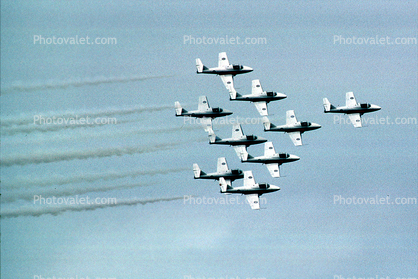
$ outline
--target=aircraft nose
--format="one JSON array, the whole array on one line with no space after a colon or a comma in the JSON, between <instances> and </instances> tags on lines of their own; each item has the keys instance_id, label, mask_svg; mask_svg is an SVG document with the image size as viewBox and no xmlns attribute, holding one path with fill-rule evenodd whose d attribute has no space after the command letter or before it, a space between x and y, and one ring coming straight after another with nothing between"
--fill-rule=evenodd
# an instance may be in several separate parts
<instances>
[{"instance_id":1,"label":"aircraft nose","mask_svg":"<svg viewBox=\"0 0 418 279\"><path fill-rule=\"evenodd\" d=\"M245 70L250 72L253 71L253 68L246 66L244 66L244 68Z\"/></svg>"},{"instance_id":2,"label":"aircraft nose","mask_svg":"<svg viewBox=\"0 0 418 279\"><path fill-rule=\"evenodd\" d=\"M289 156L290 158L291 159L295 161L300 159L300 157L295 155L291 155Z\"/></svg>"},{"instance_id":3,"label":"aircraft nose","mask_svg":"<svg viewBox=\"0 0 418 279\"><path fill-rule=\"evenodd\" d=\"M380 110L382 108L380 106L374 105L373 104L373 108L376 110Z\"/></svg>"}]
</instances>

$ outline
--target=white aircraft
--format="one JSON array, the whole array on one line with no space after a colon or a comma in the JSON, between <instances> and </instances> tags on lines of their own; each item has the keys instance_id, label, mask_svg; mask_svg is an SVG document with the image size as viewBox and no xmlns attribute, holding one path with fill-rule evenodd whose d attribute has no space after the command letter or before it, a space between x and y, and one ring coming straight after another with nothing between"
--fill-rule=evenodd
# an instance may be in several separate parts
<instances>
[{"instance_id":1,"label":"white aircraft","mask_svg":"<svg viewBox=\"0 0 418 279\"><path fill-rule=\"evenodd\" d=\"M348 115L352 124L357 128L362 126L361 120L361 116L366 113L377 111L381 109L379 106L367 103L357 103L355 98L353 92L346 92L346 106L335 107L331 104L327 98L323 98L324 113L343 113Z\"/></svg>"},{"instance_id":2,"label":"white aircraft","mask_svg":"<svg viewBox=\"0 0 418 279\"><path fill-rule=\"evenodd\" d=\"M225 179L227 185L231 186L231 182L237 179L240 179L244 177L243 171L239 169L229 169L227 163L226 158L224 157L220 157L219 159L218 157L217 168L217 172L213 173L206 173L202 171L198 165L198 164L194 163L193 165L194 177L196 179L210 179L219 180L221 177Z\"/></svg>"},{"instance_id":3,"label":"white aircraft","mask_svg":"<svg viewBox=\"0 0 418 279\"><path fill-rule=\"evenodd\" d=\"M251 67L240 65L231 65L228 60L226 52L220 52L218 60L218 67L210 68L205 67L202 62L199 58L196 59L196 63L197 73L199 74L203 73L204 74L215 74L220 76L225 86L229 92L235 91L233 80L234 75L247 73L253 71Z\"/></svg>"},{"instance_id":4,"label":"white aircraft","mask_svg":"<svg viewBox=\"0 0 418 279\"><path fill-rule=\"evenodd\" d=\"M253 135L244 135L242 128L240 124L234 124L232 128L232 138L222 139L216 136L213 129L208 129L209 139L209 143L212 144L228 145L233 146L238 156L245 151L245 148L249 146L262 143L267 142L267 139Z\"/></svg>"},{"instance_id":5,"label":"white aircraft","mask_svg":"<svg viewBox=\"0 0 418 279\"><path fill-rule=\"evenodd\" d=\"M244 185L240 187L233 187L227 183L225 179L222 176L219 180L220 187L221 189L221 193L228 194L245 194L246 198L252 209L256 210L260 210L259 197L263 194L273 192L280 190L280 187L272 185L265 183L256 183L252 173L252 171L244 171Z\"/></svg>"},{"instance_id":6,"label":"white aircraft","mask_svg":"<svg viewBox=\"0 0 418 279\"><path fill-rule=\"evenodd\" d=\"M199 96L198 110L188 111L181 107L180 103L176 101L175 103L176 117L181 116L201 118L202 125L205 127L205 132L212 128L212 119L229 115L234 113L228 110L224 110L221 108L211 108L208 101L206 96Z\"/></svg>"},{"instance_id":7,"label":"white aircraft","mask_svg":"<svg viewBox=\"0 0 418 279\"><path fill-rule=\"evenodd\" d=\"M280 177L280 171L279 166L284 163L289 163L301 159L298 156L286 153L276 153L272 142L267 142L266 141L264 151L265 149L264 156L254 157L248 154L247 150L240 154L240 158L242 162L255 163L261 163L265 164L270 173L272 177Z\"/></svg>"},{"instance_id":8,"label":"white aircraft","mask_svg":"<svg viewBox=\"0 0 418 279\"><path fill-rule=\"evenodd\" d=\"M269 102L283 99L287 98L286 94L269 91L263 91L260 81L257 79L252 81L252 93L245 95L241 95L234 90L230 91L230 101L248 101L253 102L261 116L265 116L268 115L267 105Z\"/></svg>"},{"instance_id":9,"label":"white aircraft","mask_svg":"<svg viewBox=\"0 0 418 279\"><path fill-rule=\"evenodd\" d=\"M263 117L264 131L284 132L288 134L296 147L302 145L302 136L301 136L303 132L321 128L321 125L316 123L306 122L301 122L297 121L294 110L288 110L286 113L286 124L284 125L277 126L271 123L267 117Z\"/></svg>"}]
</instances>

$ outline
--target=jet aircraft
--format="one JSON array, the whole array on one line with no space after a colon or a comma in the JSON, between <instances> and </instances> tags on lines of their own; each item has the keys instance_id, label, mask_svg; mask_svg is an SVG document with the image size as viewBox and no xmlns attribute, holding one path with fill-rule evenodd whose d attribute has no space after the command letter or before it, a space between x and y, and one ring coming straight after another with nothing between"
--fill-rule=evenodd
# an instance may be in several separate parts
<instances>
[{"instance_id":1,"label":"jet aircraft","mask_svg":"<svg viewBox=\"0 0 418 279\"><path fill-rule=\"evenodd\" d=\"M240 65L235 65L237 64L231 65L229 62L227 57L226 52L220 52L218 59L218 67L210 68L205 67L202 62L199 58L196 59L196 63L197 73L199 74L203 73L204 74L216 74L220 76L225 86L229 92L235 91L233 80L233 77L238 74L242 74L247 73L253 71L251 67Z\"/></svg>"},{"instance_id":2,"label":"jet aircraft","mask_svg":"<svg viewBox=\"0 0 418 279\"><path fill-rule=\"evenodd\" d=\"M287 98L286 94L269 91L263 91L260 81L257 79L252 81L252 93L245 95L241 95L234 90L230 92L230 101L248 101L253 102L258 111L261 116L265 116L269 114L268 113L267 105L269 102L283 99Z\"/></svg>"},{"instance_id":3,"label":"jet aircraft","mask_svg":"<svg viewBox=\"0 0 418 279\"><path fill-rule=\"evenodd\" d=\"M366 113L377 111L381 109L379 106L367 103L357 103L355 98L353 92L346 92L346 105L344 106L336 107L331 104L327 98L323 98L324 113L343 113L348 115L351 122L356 128L362 127L361 116Z\"/></svg>"},{"instance_id":4,"label":"jet aircraft","mask_svg":"<svg viewBox=\"0 0 418 279\"><path fill-rule=\"evenodd\" d=\"M209 139L209 143L212 144L228 145L233 146L238 156L245 151L245 148L249 146L262 143L267 142L267 139L253 135L244 135L242 128L240 124L234 124L232 128L232 138L220 139L222 138L217 137L213 130L214 129L208 129Z\"/></svg>"},{"instance_id":5,"label":"jet aircraft","mask_svg":"<svg viewBox=\"0 0 418 279\"><path fill-rule=\"evenodd\" d=\"M316 123L306 122L301 122L297 121L294 110L288 110L286 113L286 124L284 125L277 126L271 123L267 117L263 117L264 131L284 132L288 134L296 147L302 145L302 139L301 135L306 131L309 131L321 128L321 125Z\"/></svg>"},{"instance_id":6,"label":"jet aircraft","mask_svg":"<svg viewBox=\"0 0 418 279\"><path fill-rule=\"evenodd\" d=\"M202 125L204 126L206 131L212 127L212 119L229 115L234 113L228 110L224 110L221 108L211 108L208 101L206 96L200 96L199 98L198 109L193 111L188 111L183 108L182 107L179 102L175 102L176 117L181 116L201 118Z\"/></svg>"},{"instance_id":7,"label":"jet aircraft","mask_svg":"<svg viewBox=\"0 0 418 279\"><path fill-rule=\"evenodd\" d=\"M265 164L270 173L272 177L280 177L280 168L279 170L280 165L284 163L288 163L296 161L300 159L298 156L286 153L276 153L272 142L266 142L264 150L264 156L253 157L248 153L246 149L240 154L240 158L242 162L255 163L261 163Z\"/></svg>"},{"instance_id":8,"label":"jet aircraft","mask_svg":"<svg viewBox=\"0 0 418 279\"><path fill-rule=\"evenodd\" d=\"M198 165L197 163L193 164L194 178L197 179L209 179L218 180L222 177L225 179L226 183L230 186L232 181L243 178L244 176L243 171L239 169L229 169L227 163L226 158L224 157L220 157L219 159L218 157L217 168L217 172L213 173L206 173L202 171Z\"/></svg>"},{"instance_id":9,"label":"jet aircraft","mask_svg":"<svg viewBox=\"0 0 418 279\"><path fill-rule=\"evenodd\" d=\"M233 187L227 183L225 179L222 176L219 180L220 187L221 189L221 193L228 194L244 194L248 202L253 210L260 210L259 198L262 194L274 192L280 190L280 187L266 183L256 183L252 173L252 171L244 171L244 185L240 187Z\"/></svg>"}]
</instances>

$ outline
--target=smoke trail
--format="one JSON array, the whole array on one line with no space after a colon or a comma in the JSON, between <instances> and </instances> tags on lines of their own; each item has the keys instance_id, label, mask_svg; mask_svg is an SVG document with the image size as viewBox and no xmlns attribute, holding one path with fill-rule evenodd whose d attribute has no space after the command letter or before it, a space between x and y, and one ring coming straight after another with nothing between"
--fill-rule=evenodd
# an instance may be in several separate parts
<instances>
[{"instance_id":1,"label":"smoke trail","mask_svg":"<svg viewBox=\"0 0 418 279\"><path fill-rule=\"evenodd\" d=\"M184 168L177 168L154 170L135 170L120 172L122 171L113 171L102 173L83 173L71 176L55 175L46 176L42 177L24 176L19 176L13 181L9 182L2 180L2 189L14 189L34 187L46 187L54 185L62 185L74 183L93 182L99 180L104 180L104 181L120 179L121 178L130 177L134 178L140 176L150 176L162 174L167 174L185 171L191 169L183 167Z\"/></svg>"},{"instance_id":2,"label":"smoke trail","mask_svg":"<svg viewBox=\"0 0 418 279\"><path fill-rule=\"evenodd\" d=\"M55 150L48 151L46 152L38 151L31 154L18 154L3 156L1 162L1 166L5 167L9 166L18 165L36 164L47 163L62 161L68 161L78 159L98 158L115 156L119 156L145 153L168 149L169 149L177 145L183 144L185 142L178 142L172 143L159 144L152 146L130 147L108 148L102 148L94 150L73 150L69 151Z\"/></svg>"},{"instance_id":3,"label":"smoke trail","mask_svg":"<svg viewBox=\"0 0 418 279\"><path fill-rule=\"evenodd\" d=\"M2 203L9 202L13 202L19 199L29 201L33 201L35 196L42 196L47 197L54 196L59 197L66 196L79 195L87 193L98 192L104 192L113 190L126 189L130 189L138 187L151 186L157 184L156 182L150 182L146 183L129 184L117 185L108 185L98 186L90 185L92 186L75 187L71 186L67 187L51 189L44 189L42 190L38 189L34 189L29 191L19 192L12 192L4 191L2 192L1 201Z\"/></svg>"},{"instance_id":4,"label":"smoke trail","mask_svg":"<svg viewBox=\"0 0 418 279\"><path fill-rule=\"evenodd\" d=\"M91 86L103 84L122 83L140 81L151 79L164 78L168 77L172 77L172 75L152 76L135 75L131 76L109 77L100 76L92 78L78 78L66 80L58 81L53 80L39 83L25 84L21 81L17 82L6 88L1 91L4 94L14 92L27 92L39 90L64 89L71 87Z\"/></svg>"},{"instance_id":5,"label":"smoke trail","mask_svg":"<svg viewBox=\"0 0 418 279\"><path fill-rule=\"evenodd\" d=\"M59 118L71 120L77 118L86 118L88 117L92 119L100 117L112 117L118 115L127 115L139 113L162 111L162 110L173 109L173 105L169 104L164 104L162 105L150 105L152 106L137 105L132 107L124 108L93 109L89 111L71 111L55 112L39 113L35 113L28 115L24 115L2 118L1 123L2 127L6 127L18 125L34 125L36 116L40 117L49 118Z\"/></svg>"},{"instance_id":6,"label":"smoke trail","mask_svg":"<svg viewBox=\"0 0 418 279\"><path fill-rule=\"evenodd\" d=\"M180 197L161 198L147 199L136 199L138 198L131 199L117 200L117 203L109 203L75 204L71 204L71 202L74 202L75 198L66 198L71 201L61 206L53 206L31 207L22 207L17 209L1 210L1 218L10 218L22 216L33 216L37 217L46 214L57 215L67 211L84 211L93 210L101 208L113 207L124 206L131 206L140 204L144 205L150 203L165 201L170 201L179 200L185 198L182 196Z\"/></svg>"}]
</instances>

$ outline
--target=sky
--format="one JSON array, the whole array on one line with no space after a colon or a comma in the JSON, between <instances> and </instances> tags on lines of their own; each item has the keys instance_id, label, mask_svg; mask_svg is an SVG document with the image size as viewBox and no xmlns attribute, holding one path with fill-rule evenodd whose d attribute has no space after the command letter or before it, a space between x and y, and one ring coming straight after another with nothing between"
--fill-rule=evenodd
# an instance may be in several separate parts
<instances>
[{"instance_id":1,"label":"sky","mask_svg":"<svg viewBox=\"0 0 418 279\"><path fill-rule=\"evenodd\" d=\"M170 1L6 1L1 5L1 278L361 278L416 278L418 274L418 220L417 216L418 156L418 92L417 1ZM241 163L231 147L209 145L203 128L186 119L175 117L174 102L178 101L188 110L197 109L198 97L206 95L211 106L232 110L234 115L213 123L218 137L230 137L232 122L241 120L244 133L264 137L273 142L276 150L300 156L299 161L281 166L281 178L272 178L264 165ZM265 133L253 103L229 102L229 94L218 76L196 74L195 59L199 57L208 68L217 66L218 52L226 52L231 63L253 67L253 72L235 77L234 82L238 93L250 94L252 80L259 78L264 90L286 93L288 98L269 104L269 119L276 125L284 124L286 110L294 109L298 120L314 122L323 125L321 129L303 134L303 146L295 147L286 133ZM198 163L204 172L215 172L217 157L226 157L230 168L252 170L256 181L281 186L281 191L263 195L262 210L252 210L241 195L221 195L217 181L193 179L192 163ZM346 118L323 113L322 99L326 97L335 105L345 105L345 92L354 92L358 102L380 105L381 110L363 116L364 128L354 128ZM214 41L237 37L259 43L223 44ZM248 147L251 156L263 155L263 145ZM87 118L106 122L87 125L79 121ZM46 124L53 119L61 119L61 124ZM237 180L232 186L242 186L242 180ZM80 122L63 123L75 118Z\"/></svg>"}]
</instances>

